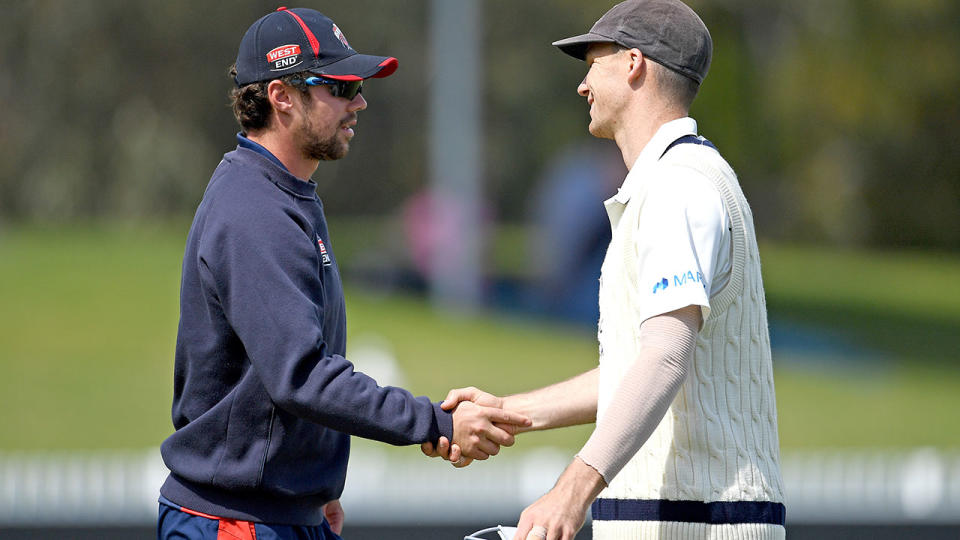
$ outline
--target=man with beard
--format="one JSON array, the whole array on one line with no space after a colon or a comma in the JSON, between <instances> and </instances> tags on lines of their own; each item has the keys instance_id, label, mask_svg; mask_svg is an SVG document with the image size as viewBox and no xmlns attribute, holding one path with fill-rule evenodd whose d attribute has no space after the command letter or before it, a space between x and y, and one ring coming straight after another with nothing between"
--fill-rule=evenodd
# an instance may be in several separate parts
<instances>
[{"instance_id":1,"label":"man with beard","mask_svg":"<svg viewBox=\"0 0 960 540\"><path fill-rule=\"evenodd\" d=\"M524 425L527 421L519 414L467 403L450 413L428 399L395 387L380 387L372 378L355 371L345 356L346 335L343 290L317 186L309 179L322 161L345 157L360 113L368 105L360 93L364 79L390 76L397 68L396 58L359 55L332 21L315 10L282 8L257 20L244 35L232 73L237 87L231 94L234 113L242 128L236 149L226 154L212 175L189 232L182 268L180 319L176 350L172 417L176 430L161 446L163 460L171 472L160 490L158 538L338 539L345 518L338 500L344 486L350 434L398 445L432 442L447 450L452 440L468 458L486 459L514 441L505 424Z\"/></svg>"}]
</instances>

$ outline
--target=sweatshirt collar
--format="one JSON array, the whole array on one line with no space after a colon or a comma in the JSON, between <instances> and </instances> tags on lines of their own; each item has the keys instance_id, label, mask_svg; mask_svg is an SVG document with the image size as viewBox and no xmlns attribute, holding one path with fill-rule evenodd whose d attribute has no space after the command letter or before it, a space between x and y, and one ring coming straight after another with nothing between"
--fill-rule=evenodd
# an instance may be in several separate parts
<instances>
[{"instance_id":1,"label":"sweatshirt collar","mask_svg":"<svg viewBox=\"0 0 960 540\"><path fill-rule=\"evenodd\" d=\"M252 150L268 158L284 170L289 172L285 165L271 152L267 148L256 142L251 140L245 136L243 132L238 132L237 134L238 146Z\"/></svg>"},{"instance_id":2,"label":"sweatshirt collar","mask_svg":"<svg viewBox=\"0 0 960 540\"><path fill-rule=\"evenodd\" d=\"M268 178L281 188L295 195L305 198L312 199L316 197L317 184L309 179L305 181L293 175L279 159L265 147L256 142L249 139L241 132L237 134L238 148L247 149L260 155L280 169L277 174L269 174Z\"/></svg>"}]
</instances>

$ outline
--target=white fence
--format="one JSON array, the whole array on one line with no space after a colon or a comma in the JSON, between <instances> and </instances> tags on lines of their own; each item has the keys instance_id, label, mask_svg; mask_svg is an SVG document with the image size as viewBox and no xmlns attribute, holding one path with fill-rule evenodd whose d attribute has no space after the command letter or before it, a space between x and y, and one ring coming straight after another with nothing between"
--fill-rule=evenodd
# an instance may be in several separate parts
<instances>
[{"instance_id":1,"label":"white fence","mask_svg":"<svg viewBox=\"0 0 960 540\"><path fill-rule=\"evenodd\" d=\"M341 499L352 524L490 522L515 518L524 507L549 489L570 458L570 454L552 449L521 453L509 453L459 471L440 461L423 459L415 448L402 451L358 443L351 458L346 491ZM787 493L787 518L789 523L960 523L960 452L922 448L902 451L878 450L848 450L795 452L784 455L783 470ZM156 449L141 452L65 453L0 453L0 526L98 523L124 525L148 524L156 519L158 489L167 473Z\"/></svg>"}]
</instances>

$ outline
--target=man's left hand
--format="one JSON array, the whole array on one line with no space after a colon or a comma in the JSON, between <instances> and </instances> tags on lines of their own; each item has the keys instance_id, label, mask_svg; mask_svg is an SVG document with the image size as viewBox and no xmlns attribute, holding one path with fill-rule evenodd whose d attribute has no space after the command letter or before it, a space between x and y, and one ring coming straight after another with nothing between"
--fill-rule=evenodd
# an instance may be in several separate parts
<instances>
[{"instance_id":1,"label":"man's left hand","mask_svg":"<svg viewBox=\"0 0 960 540\"><path fill-rule=\"evenodd\" d=\"M455 468L462 468L468 466L473 460L462 455L460 447L455 444L450 444L446 437L441 436L436 447L431 442L425 442L421 444L421 450L423 454L429 457L439 457L452 463ZM497 426L503 429L505 426Z\"/></svg>"},{"instance_id":2,"label":"man's left hand","mask_svg":"<svg viewBox=\"0 0 960 540\"><path fill-rule=\"evenodd\" d=\"M606 485L601 475L577 456L567 468L558 480L555 487L522 512L514 539L519 540L572 540L583 524L588 506Z\"/></svg>"},{"instance_id":3,"label":"man's left hand","mask_svg":"<svg viewBox=\"0 0 960 540\"><path fill-rule=\"evenodd\" d=\"M339 500L333 500L324 505L323 509L323 513L332 531L337 535L341 535L345 517L344 512Z\"/></svg>"}]
</instances>

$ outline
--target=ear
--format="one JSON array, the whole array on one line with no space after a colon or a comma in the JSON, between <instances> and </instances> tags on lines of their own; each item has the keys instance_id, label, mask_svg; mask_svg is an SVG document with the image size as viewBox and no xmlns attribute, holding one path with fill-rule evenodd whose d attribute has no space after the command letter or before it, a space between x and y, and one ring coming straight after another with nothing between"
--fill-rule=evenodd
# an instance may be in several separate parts
<instances>
[{"instance_id":1,"label":"ear","mask_svg":"<svg viewBox=\"0 0 960 540\"><path fill-rule=\"evenodd\" d=\"M279 80L272 80L267 87L267 95L273 109L280 115L286 114L290 112L294 109L294 102L299 96L295 97L293 89Z\"/></svg>"},{"instance_id":2,"label":"ear","mask_svg":"<svg viewBox=\"0 0 960 540\"><path fill-rule=\"evenodd\" d=\"M628 83L632 85L641 80L644 75L645 68L644 55L640 50L636 48L624 50L624 54L628 55L628 71L627 75L628 79Z\"/></svg>"}]
</instances>

